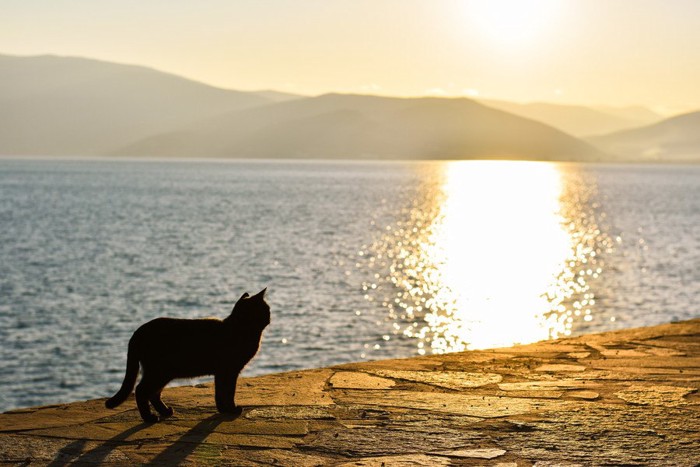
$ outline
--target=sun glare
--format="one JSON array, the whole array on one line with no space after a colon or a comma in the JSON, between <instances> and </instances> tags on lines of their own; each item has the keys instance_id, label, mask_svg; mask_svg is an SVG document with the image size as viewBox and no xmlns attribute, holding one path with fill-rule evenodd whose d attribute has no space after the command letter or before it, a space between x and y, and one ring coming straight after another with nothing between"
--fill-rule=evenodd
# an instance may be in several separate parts
<instances>
[{"instance_id":1,"label":"sun glare","mask_svg":"<svg viewBox=\"0 0 700 467\"><path fill-rule=\"evenodd\" d=\"M464 7L465 13L471 21L489 41L510 47L527 45L535 41L549 28L560 12L563 1L557 0L474 0L465 2Z\"/></svg>"},{"instance_id":2,"label":"sun glare","mask_svg":"<svg viewBox=\"0 0 700 467\"><path fill-rule=\"evenodd\" d=\"M582 177L551 163L498 161L464 161L445 163L438 174L439 182L422 190L421 199L407 212L408 216L369 249L373 256L368 260L372 266L388 261L388 275L374 274L378 282L365 284L365 290L377 292L396 333L417 339L419 353L452 351L513 345L569 335L575 323L591 321L596 299L589 285L603 272L599 257L606 242L589 207L592 189Z\"/></svg>"},{"instance_id":3,"label":"sun glare","mask_svg":"<svg viewBox=\"0 0 700 467\"><path fill-rule=\"evenodd\" d=\"M571 250L571 242L558 214L561 189L559 173L553 165L535 163L475 162L449 165L444 189L447 196L435 234L430 243L431 262L440 265L442 290L450 296L450 329L446 329L448 341L435 343L438 347L448 349L461 342L469 342L469 347L478 348L508 345L518 341L533 341L548 338L550 330L543 323L543 312L550 310L550 304L544 293L562 270ZM524 314L523 310L537 311Z\"/></svg>"}]
</instances>

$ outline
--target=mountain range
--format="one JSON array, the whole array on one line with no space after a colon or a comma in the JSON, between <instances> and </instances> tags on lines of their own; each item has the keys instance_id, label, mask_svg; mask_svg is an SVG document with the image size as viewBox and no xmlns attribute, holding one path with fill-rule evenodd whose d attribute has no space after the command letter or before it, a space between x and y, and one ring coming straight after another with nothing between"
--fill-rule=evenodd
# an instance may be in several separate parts
<instances>
[{"instance_id":1,"label":"mountain range","mask_svg":"<svg viewBox=\"0 0 700 467\"><path fill-rule=\"evenodd\" d=\"M98 155L107 153L129 142L174 128L180 127L223 112L270 103L272 99L263 95L218 89L168 74L145 68L84 59L48 56L34 57L20 57L0 56L0 154L78 155Z\"/></svg>"},{"instance_id":2,"label":"mountain range","mask_svg":"<svg viewBox=\"0 0 700 467\"><path fill-rule=\"evenodd\" d=\"M309 97L272 91L246 92L222 89L151 69L81 58L48 56L20 57L0 55L0 155L51 155L267 158L417 159L486 159L491 158L592 161L607 160L648 160L646 143L652 141L664 147L655 153L663 160L696 158L692 136L674 143L678 133L668 129L682 124L690 136L697 119L659 121L660 117L644 108L606 109L548 104L518 104L501 101L477 101L465 98L401 98L345 94L331 94ZM608 136L580 138L591 134L611 132ZM647 124L633 131L628 128Z\"/></svg>"},{"instance_id":3,"label":"mountain range","mask_svg":"<svg viewBox=\"0 0 700 467\"><path fill-rule=\"evenodd\" d=\"M496 100L481 100L482 103L491 107L521 116L542 122L578 137L605 134L658 122L663 118L651 110L641 107L614 108L606 107L597 108L536 102L523 104Z\"/></svg>"},{"instance_id":4,"label":"mountain range","mask_svg":"<svg viewBox=\"0 0 700 467\"><path fill-rule=\"evenodd\" d=\"M673 117L651 125L601 136L589 138L590 142L605 151L617 155L620 160L639 161L667 161L688 162L700 160L700 111L697 111Z\"/></svg>"},{"instance_id":5,"label":"mountain range","mask_svg":"<svg viewBox=\"0 0 700 467\"><path fill-rule=\"evenodd\" d=\"M201 153L215 157L282 158L408 159L513 158L555 160L597 160L603 155L592 146L546 125L487 107L469 99L416 98L407 99L354 95L328 94L319 96L235 111L174 131L153 136L118 150L115 155L138 155L194 157Z\"/></svg>"}]
</instances>

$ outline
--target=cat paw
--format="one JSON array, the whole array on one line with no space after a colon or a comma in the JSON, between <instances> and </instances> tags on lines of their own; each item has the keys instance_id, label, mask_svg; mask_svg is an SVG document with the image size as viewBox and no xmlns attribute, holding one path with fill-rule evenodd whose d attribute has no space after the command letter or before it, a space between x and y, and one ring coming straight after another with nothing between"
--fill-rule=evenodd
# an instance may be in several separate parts
<instances>
[{"instance_id":1,"label":"cat paw","mask_svg":"<svg viewBox=\"0 0 700 467\"><path fill-rule=\"evenodd\" d=\"M163 410L159 409L157 409L158 412L161 420L165 418L171 417L174 413L174 410L170 407L166 406Z\"/></svg>"},{"instance_id":2,"label":"cat paw","mask_svg":"<svg viewBox=\"0 0 700 467\"><path fill-rule=\"evenodd\" d=\"M233 406L231 407L221 408L220 407L219 412L225 415L230 416L235 418L241 415L242 413L242 407L238 406Z\"/></svg>"},{"instance_id":3,"label":"cat paw","mask_svg":"<svg viewBox=\"0 0 700 467\"><path fill-rule=\"evenodd\" d=\"M158 416L148 413L150 414L144 415L142 413L142 418L145 423L156 423L160 420Z\"/></svg>"}]
</instances>

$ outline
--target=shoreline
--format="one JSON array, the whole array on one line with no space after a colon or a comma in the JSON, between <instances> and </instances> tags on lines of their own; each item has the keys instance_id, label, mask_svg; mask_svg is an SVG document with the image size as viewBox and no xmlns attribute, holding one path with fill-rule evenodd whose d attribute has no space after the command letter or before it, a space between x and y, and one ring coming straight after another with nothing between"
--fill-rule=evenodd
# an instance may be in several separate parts
<instances>
[{"instance_id":1,"label":"shoreline","mask_svg":"<svg viewBox=\"0 0 700 467\"><path fill-rule=\"evenodd\" d=\"M503 158L496 157L437 159L367 158L288 158L284 157L274 158L237 157L189 156L144 156L82 155L22 155L0 154L0 161L29 161L44 162L48 161L83 162L145 162L158 163L167 162L190 163L249 163L272 164L280 163L297 164L344 164L348 165L357 164L410 164L468 162L507 162L548 163L560 165L579 165L583 166L598 165L612 167L616 166L623 167L635 166L648 167L670 166L675 167L685 166L696 167L700 164L700 160L607 160L589 161Z\"/></svg>"},{"instance_id":2,"label":"shoreline","mask_svg":"<svg viewBox=\"0 0 700 467\"><path fill-rule=\"evenodd\" d=\"M175 415L158 424L142 424L132 397L115 411L104 408L104 399L14 410L0 415L0 463L108 463L201 464L360 465L535 465L539 463L697 465L700 455L700 318L688 321L546 341L512 347L401 359L351 363L324 368L241 378L236 402L244 408L243 416L233 419L215 413L212 384L166 388L162 399L175 408Z\"/></svg>"}]
</instances>

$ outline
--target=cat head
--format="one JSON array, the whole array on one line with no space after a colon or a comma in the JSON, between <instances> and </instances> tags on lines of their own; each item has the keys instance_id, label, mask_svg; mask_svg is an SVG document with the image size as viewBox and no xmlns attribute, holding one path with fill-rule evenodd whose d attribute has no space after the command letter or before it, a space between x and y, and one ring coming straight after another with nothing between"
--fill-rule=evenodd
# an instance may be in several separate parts
<instances>
[{"instance_id":1,"label":"cat head","mask_svg":"<svg viewBox=\"0 0 700 467\"><path fill-rule=\"evenodd\" d=\"M270 323L270 306L265 302L266 287L261 291L251 297L247 292L243 294L235 304L230 315L223 321L242 326L251 326L256 328L263 329Z\"/></svg>"}]
</instances>

